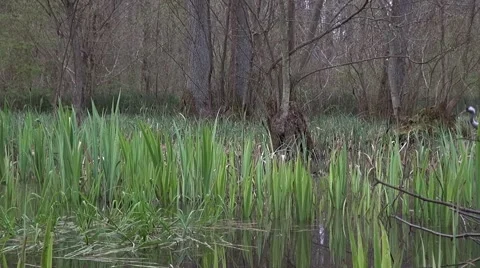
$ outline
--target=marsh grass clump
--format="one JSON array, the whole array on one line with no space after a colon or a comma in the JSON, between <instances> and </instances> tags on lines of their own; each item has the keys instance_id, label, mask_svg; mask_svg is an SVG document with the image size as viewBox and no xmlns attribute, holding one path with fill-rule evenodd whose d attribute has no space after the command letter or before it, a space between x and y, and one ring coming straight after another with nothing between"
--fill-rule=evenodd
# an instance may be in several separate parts
<instances>
[{"instance_id":1,"label":"marsh grass clump","mask_svg":"<svg viewBox=\"0 0 480 268\"><path fill-rule=\"evenodd\" d=\"M152 123L139 122L129 126L128 130L121 126L119 112L113 112L107 116L99 114L95 109L78 126L74 111L60 108L53 120L44 118L37 120L35 114L27 113L17 121L7 112L1 112L0 142L3 146L1 157L0 206L2 230L8 230L1 235L6 238L8 233L14 235L22 223L17 220L28 216L30 224L45 226L54 219L67 216L86 245L100 242L101 236L92 233L92 229L114 232L121 238L134 241L137 236L146 241L154 239L157 228L167 226L171 229L180 224L179 213L190 215L200 222L227 219L238 219L253 220L257 218L298 220L302 222L311 221L312 199L311 176L305 169L300 169L301 163L284 163L271 157L270 152L260 153L257 148L267 148L266 139L257 140L251 135L234 136L228 141L217 133L218 122L207 122L190 125L175 122L168 128ZM52 240L59 241L58 235L50 235L57 226L42 231L49 246ZM166 217L176 219L169 223L154 220ZM50 256L54 251L50 248L43 252ZM109 226L110 231L99 226ZM225 133L228 126L221 130ZM10 252L6 246L4 252Z\"/></svg>"},{"instance_id":2,"label":"marsh grass clump","mask_svg":"<svg viewBox=\"0 0 480 268\"><path fill-rule=\"evenodd\" d=\"M439 251L437 242L441 239L413 226L421 226L446 234L478 229L478 221L467 220L457 210L424 200L435 200L466 208L480 208L478 176L478 145L446 131L431 137L423 136L414 144L398 142L398 136L390 136L381 123L360 121L347 117L326 118L312 123L312 136L316 143L322 145L325 159L319 161L300 154L285 160L269 150L270 139L261 127L220 119L213 121L188 121L181 116L164 119L124 116L115 109L107 115L98 113L95 109L78 126L74 110L61 109L53 116L30 113L18 114L0 111L0 246L0 259L4 265L9 255L20 256L14 261L25 262L27 253L40 254L39 263L50 266L55 256L68 256L72 258L91 258L99 255L111 261L121 255L144 250L161 249L167 252L191 252L195 247L195 257L205 263L225 263L234 248L255 248L256 258L246 251L240 254L249 263L254 263L264 253L283 255L288 252L289 234L297 225L308 229L322 224L332 238L327 243L335 263L354 264L356 268L375 264L395 267L404 262L441 261L448 264L475 256L476 250L455 251L450 254L452 248L463 248L471 245L453 237L452 243L442 242ZM307 256L309 238L299 233L295 239L295 263L306 265L300 258ZM410 227L417 231L413 240L404 239ZM273 258L271 263L281 264L285 258ZM234 230L255 233L237 235ZM415 250L403 250L398 244Z\"/></svg>"}]
</instances>

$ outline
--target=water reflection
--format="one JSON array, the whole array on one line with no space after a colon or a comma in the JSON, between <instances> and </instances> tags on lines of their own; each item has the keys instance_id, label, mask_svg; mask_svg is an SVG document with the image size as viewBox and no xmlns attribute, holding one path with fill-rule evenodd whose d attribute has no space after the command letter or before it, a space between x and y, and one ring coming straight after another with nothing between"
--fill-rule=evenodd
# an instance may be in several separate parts
<instances>
[{"instance_id":1,"label":"water reflection","mask_svg":"<svg viewBox=\"0 0 480 268\"><path fill-rule=\"evenodd\" d=\"M94 251L83 256L79 255L66 260L65 256L72 256L68 249L75 248L67 244L55 245L54 256L54 267L176 267L195 268L226 267L239 268L244 267L279 268L302 267L353 267L351 246L348 239L346 220L340 213L323 222L319 222L312 226L294 226L287 224L274 224L268 225L263 228L250 224L237 223L214 228L198 227L197 232L203 232L202 237L210 237L211 241L200 241L196 243L183 243L174 248L151 248L135 251L120 251L112 247L111 251L116 253L96 255ZM393 267L415 267L428 266L439 261L446 252L457 252L456 258L444 259L442 263L450 263L469 259L480 254L479 246L471 240L453 242L448 239L440 239L431 235L410 230L403 225L392 223L388 229ZM365 245L368 267L374 267L374 257L375 253L372 244L375 237L372 232L374 223L363 222L359 220L352 223L360 226L362 236L365 240ZM19 252L11 252L7 255L8 267L15 267ZM31 266L40 266L40 254L27 257L27 263Z\"/></svg>"},{"instance_id":2,"label":"water reflection","mask_svg":"<svg viewBox=\"0 0 480 268\"><path fill-rule=\"evenodd\" d=\"M222 245L216 243L219 241L211 241L198 245L187 244L173 250L155 249L141 250L137 252L124 252L99 256L91 255L68 258L63 257L71 255L69 251L60 249L73 249L71 245L64 244L56 245L54 264L55 267L138 267L184 267L188 268L213 267L279 267L336 267L330 255L328 234L325 227L321 223L314 226L290 226L272 225L267 228L240 228L237 223L237 228L218 228L205 231L206 235L211 231L215 236L225 240ZM8 267L16 267L18 258L17 253L10 252L7 256ZM27 258L28 265L39 266L41 255L34 255Z\"/></svg>"}]
</instances>

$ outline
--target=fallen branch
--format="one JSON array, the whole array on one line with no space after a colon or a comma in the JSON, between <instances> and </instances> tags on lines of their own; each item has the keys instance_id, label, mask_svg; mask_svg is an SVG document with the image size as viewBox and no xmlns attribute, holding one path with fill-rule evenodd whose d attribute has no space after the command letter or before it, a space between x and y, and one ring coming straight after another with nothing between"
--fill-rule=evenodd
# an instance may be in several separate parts
<instances>
[{"instance_id":1,"label":"fallen branch","mask_svg":"<svg viewBox=\"0 0 480 268\"><path fill-rule=\"evenodd\" d=\"M401 188L387 183L379 180L380 179L375 178L376 183L373 185L379 184L383 185L389 188L391 188L411 196L419 199L423 201L441 205L452 208L456 210L470 213L475 214L480 214L480 210L478 210L467 208L448 202L432 199L426 198L420 195L413 193L410 192Z\"/></svg>"},{"instance_id":2,"label":"fallen branch","mask_svg":"<svg viewBox=\"0 0 480 268\"><path fill-rule=\"evenodd\" d=\"M452 264L448 264L440 266L441 267L475 267L475 265L474 264L479 261L480 261L480 257L476 257L478 258L471 259L464 262ZM421 268L433 268L433 266L425 266Z\"/></svg>"},{"instance_id":3,"label":"fallen branch","mask_svg":"<svg viewBox=\"0 0 480 268\"><path fill-rule=\"evenodd\" d=\"M391 216L394 218L409 226L410 227L424 231L435 235L441 237L453 239L463 238L476 237L480 237L480 233L463 233L455 235L447 234L435 231L422 226L411 223L397 216Z\"/></svg>"}]
</instances>

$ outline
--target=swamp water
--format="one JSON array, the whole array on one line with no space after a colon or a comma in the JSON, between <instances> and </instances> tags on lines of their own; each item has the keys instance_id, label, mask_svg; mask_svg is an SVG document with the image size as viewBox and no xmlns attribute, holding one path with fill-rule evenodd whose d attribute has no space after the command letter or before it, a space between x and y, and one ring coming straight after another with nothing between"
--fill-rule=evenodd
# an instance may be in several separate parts
<instances>
[{"instance_id":1,"label":"swamp water","mask_svg":"<svg viewBox=\"0 0 480 268\"><path fill-rule=\"evenodd\" d=\"M297 225L288 220L257 223L226 221L205 225L191 225L180 231L171 231L172 236L177 235L174 239L143 241L139 240L135 242L123 236L122 230L113 230L115 226L106 227L107 223L96 232L92 230L82 234L80 229L72 221L60 220L56 223L53 251L53 267L183 267L187 268L214 267L260 267L264 268L293 267L440 267L443 261L450 260L456 263L463 263L463 267L469 267L467 263L462 262L480 256L480 244L474 240L441 238L437 236L413 229L393 219L380 219L374 222L353 216L344 215L342 211L330 211L320 219L316 219L313 225ZM25 253L21 247L16 247L12 244L22 244L21 237L6 243L4 249L7 267L17 267L21 255L25 254L25 267L42 267L42 248L44 244L41 238L30 234L28 240L37 239L39 241L28 241ZM158 226L153 229L161 233L166 226ZM384 226L385 234L373 225ZM89 245L86 241L87 235L93 238ZM388 249L382 248L382 244L385 238ZM37 209L30 201L30 208ZM30 193L36 187L28 187ZM364 261L358 261L360 254ZM359 254L358 250L366 251ZM475 268L475 263L470 264Z\"/></svg>"}]
</instances>

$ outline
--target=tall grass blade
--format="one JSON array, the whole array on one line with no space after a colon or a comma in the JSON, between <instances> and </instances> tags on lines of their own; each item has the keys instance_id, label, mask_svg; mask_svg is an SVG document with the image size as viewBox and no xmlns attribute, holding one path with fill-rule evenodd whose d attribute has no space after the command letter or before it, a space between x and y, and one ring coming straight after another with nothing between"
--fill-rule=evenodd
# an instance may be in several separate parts
<instances>
[{"instance_id":1,"label":"tall grass blade","mask_svg":"<svg viewBox=\"0 0 480 268\"><path fill-rule=\"evenodd\" d=\"M52 268L53 266L53 246L54 236L53 231L54 221L51 217L48 221L46 230L45 231L45 235L43 248L42 252L41 267L44 268Z\"/></svg>"}]
</instances>

